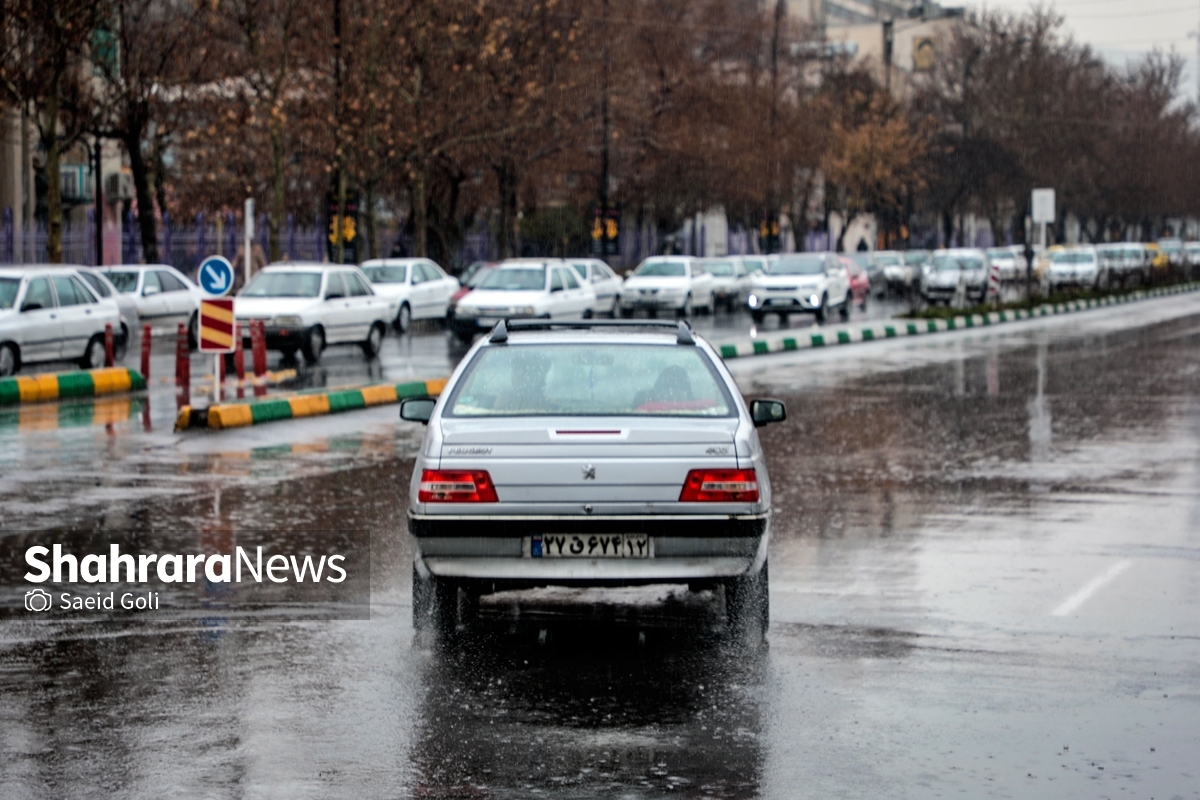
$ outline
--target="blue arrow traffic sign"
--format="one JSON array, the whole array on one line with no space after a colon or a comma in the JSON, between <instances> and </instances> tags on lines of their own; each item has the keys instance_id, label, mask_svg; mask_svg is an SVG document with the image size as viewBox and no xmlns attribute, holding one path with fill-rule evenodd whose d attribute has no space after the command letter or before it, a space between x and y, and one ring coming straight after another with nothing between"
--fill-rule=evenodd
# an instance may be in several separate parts
<instances>
[{"instance_id":1,"label":"blue arrow traffic sign","mask_svg":"<svg viewBox=\"0 0 1200 800\"><path fill-rule=\"evenodd\" d=\"M220 297L228 293L232 287L234 279L234 271L230 262L222 256L209 256L201 263L198 272L200 286L207 294Z\"/></svg>"}]
</instances>

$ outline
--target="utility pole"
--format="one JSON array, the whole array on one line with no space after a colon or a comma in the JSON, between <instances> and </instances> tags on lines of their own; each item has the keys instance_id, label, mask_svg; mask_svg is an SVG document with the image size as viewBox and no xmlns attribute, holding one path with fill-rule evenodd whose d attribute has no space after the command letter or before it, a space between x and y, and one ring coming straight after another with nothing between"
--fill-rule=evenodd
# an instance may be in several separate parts
<instances>
[{"instance_id":1,"label":"utility pole","mask_svg":"<svg viewBox=\"0 0 1200 800\"><path fill-rule=\"evenodd\" d=\"M894 43L895 32L893 19L888 19L883 22L882 39L883 37L883 57L885 76L885 89L888 94L890 100L891 89L892 67Z\"/></svg>"},{"instance_id":2,"label":"utility pole","mask_svg":"<svg viewBox=\"0 0 1200 800\"><path fill-rule=\"evenodd\" d=\"M602 68L602 96L601 100L602 132L600 196L602 226L607 226L609 201L610 141L609 98L610 64L611 55L610 50L609 11L609 0L603 0L602 22L604 42ZM606 241L603 236L601 241Z\"/></svg>"},{"instance_id":3,"label":"utility pole","mask_svg":"<svg viewBox=\"0 0 1200 800\"><path fill-rule=\"evenodd\" d=\"M346 181L341 131L342 115L342 27L341 0L334 0L333 7L335 101L335 140L336 152L335 197L336 211L333 217L334 253L334 262L340 264L344 262L344 242L343 237L346 194Z\"/></svg>"},{"instance_id":4,"label":"utility pole","mask_svg":"<svg viewBox=\"0 0 1200 800\"><path fill-rule=\"evenodd\" d=\"M104 267L104 208L102 178L102 139L97 135L94 144L94 214L96 267Z\"/></svg>"}]
</instances>

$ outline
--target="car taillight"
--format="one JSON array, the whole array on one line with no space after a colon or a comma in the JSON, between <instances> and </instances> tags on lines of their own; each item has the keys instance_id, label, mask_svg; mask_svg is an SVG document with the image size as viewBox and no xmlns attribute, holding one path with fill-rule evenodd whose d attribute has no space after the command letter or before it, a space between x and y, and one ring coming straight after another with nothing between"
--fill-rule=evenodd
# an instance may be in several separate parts
<instances>
[{"instance_id":1,"label":"car taillight","mask_svg":"<svg viewBox=\"0 0 1200 800\"><path fill-rule=\"evenodd\" d=\"M423 470L419 485L418 502L446 502L463 503L498 502L498 498L493 484L487 471L435 470Z\"/></svg>"},{"instance_id":2,"label":"car taillight","mask_svg":"<svg viewBox=\"0 0 1200 800\"><path fill-rule=\"evenodd\" d=\"M679 500L681 502L757 502L759 495L756 473L753 469L745 470L709 470L699 469L688 472Z\"/></svg>"}]
</instances>

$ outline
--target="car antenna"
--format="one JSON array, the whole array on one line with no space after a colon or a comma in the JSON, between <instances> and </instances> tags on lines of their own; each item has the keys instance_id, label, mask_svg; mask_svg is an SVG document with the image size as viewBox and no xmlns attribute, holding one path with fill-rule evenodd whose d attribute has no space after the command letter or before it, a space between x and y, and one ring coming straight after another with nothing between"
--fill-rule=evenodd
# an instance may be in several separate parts
<instances>
[{"instance_id":1,"label":"car antenna","mask_svg":"<svg viewBox=\"0 0 1200 800\"><path fill-rule=\"evenodd\" d=\"M489 338L489 342L495 344L506 343L508 339L508 332L505 320L501 319L494 328Z\"/></svg>"},{"instance_id":2,"label":"car antenna","mask_svg":"<svg viewBox=\"0 0 1200 800\"><path fill-rule=\"evenodd\" d=\"M694 345L695 341L687 324L687 323L682 320L678 322L678 331L677 344L686 345Z\"/></svg>"}]
</instances>

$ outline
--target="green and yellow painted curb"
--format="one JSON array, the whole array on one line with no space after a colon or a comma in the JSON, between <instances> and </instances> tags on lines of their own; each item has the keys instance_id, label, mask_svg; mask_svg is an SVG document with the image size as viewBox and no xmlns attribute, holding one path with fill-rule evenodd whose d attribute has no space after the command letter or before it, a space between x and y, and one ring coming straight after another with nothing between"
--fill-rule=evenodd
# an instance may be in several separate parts
<instances>
[{"instance_id":1,"label":"green and yellow painted curb","mask_svg":"<svg viewBox=\"0 0 1200 800\"><path fill-rule=\"evenodd\" d=\"M901 319L883 320L864 326L838 326L813 332L797 331L714 345L725 360L815 348L986 327L1011 322L1060 315L1073 312L1126 304L1142 300L1183 294L1200 290L1200 283L1188 283L1167 287L1138 291L1123 295L1042 305L1029 309L995 311L984 314L964 315L946 319Z\"/></svg>"},{"instance_id":2,"label":"green and yellow painted curb","mask_svg":"<svg viewBox=\"0 0 1200 800\"><path fill-rule=\"evenodd\" d=\"M12 377L0 379L0 406L40 402L66 398L89 397L146 390L146 382L142 375L135 370L119 367L61 373L49 373L37 375Z\"/></svg>"},{"instance_id":3,"label":"green and yellow painted curb","mask_svg":"<svg viewBox=\"0 0 1200 800\"><path fill-rule=\"evenodd\" d=\"M333 414L380 405L393 404L407 398L439 395L446 384L446 378L397 384L379 384L328 391L308 392L244 403L217 404L204 409L197 409L187 406L180 410L175 427L176 432L191 428L221 429L242 427L295 418Z\"/></svg>"}]
</instances>

